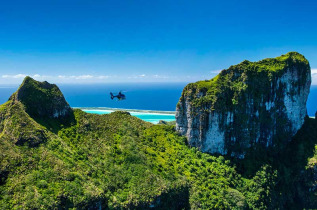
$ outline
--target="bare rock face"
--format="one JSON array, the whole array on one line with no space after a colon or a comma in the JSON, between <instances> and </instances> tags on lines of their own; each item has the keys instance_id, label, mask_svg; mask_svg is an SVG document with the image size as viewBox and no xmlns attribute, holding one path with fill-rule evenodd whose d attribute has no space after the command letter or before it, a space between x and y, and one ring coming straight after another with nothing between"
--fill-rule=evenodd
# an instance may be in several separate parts
<instances>
[{"instance_id":1,"label":"bare rock face","mask_svg":"<svg viewBox=\"0 0 317 210\"><path fill-rule=\"evenodd\" d=\"M257 62L246 61L222 71L214 79L188 84L184 89L176 110L176 129L183 135L187 136L190 145L197 147L204 152L212 153L227 154L239 158L243 158L247 149L258 146L269 148L282 148L296 133L301 127L307 114L306 103L310 89L311 79L311 72L309 64L305 57L294 51L276 58L267 59Z\"/></svg>"},{"instance_id":2,"label":"bare rock face","mask_svg":"<svg viewBox=\"0 0 317 210\"><path fill-rule=\"evenodd\" d=\"M12 95L10 99L16 100L22 103L25 107L26 112L33 118L42 118L49 119L56 118L56 119L60 118L64 118L70 116L73 112L60 90L55 84L51 84L47 82L39 82L35 80L30 77L26 77L16 93Z\"/></svg>"}]
</instances>

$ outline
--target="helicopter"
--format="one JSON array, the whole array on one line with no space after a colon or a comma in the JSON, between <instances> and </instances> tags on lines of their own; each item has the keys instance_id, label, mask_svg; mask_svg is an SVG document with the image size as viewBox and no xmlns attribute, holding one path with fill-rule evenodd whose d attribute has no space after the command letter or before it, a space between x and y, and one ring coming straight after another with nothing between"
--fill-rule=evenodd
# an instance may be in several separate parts
<instances>
[{"instance_id":1,"label":"helicopter","mask_svg":"<svg viewBox=\"0 0 317 210\"><path fill-rule=\"evenodd\" d=\"M111 99L114 100L112 99L117 98L119 100L125 100L126 98L126 96L125 95L121 93L121 90L118 95L113 95L112 91L111 93L110 91Z\"/></svg>"}]
</instances>

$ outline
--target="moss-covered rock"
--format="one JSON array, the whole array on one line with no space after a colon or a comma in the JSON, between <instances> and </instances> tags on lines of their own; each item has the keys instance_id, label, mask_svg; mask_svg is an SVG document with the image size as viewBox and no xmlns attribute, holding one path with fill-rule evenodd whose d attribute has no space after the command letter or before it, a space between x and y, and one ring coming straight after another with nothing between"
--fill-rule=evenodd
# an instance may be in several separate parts
<instances>
[{"instance_id":1,"label":"moss-covered rock","mask_svg":"<svg viewBox=\"0 0 317 210\"><path fill-rule=\"evenodd\" d=\"M68 125L74 122L74 116L73 111L68 104L59 88L55 84L51 84L45 81L41 82L35 80L27 76L22 83L18 89L9 99L15 103L19 102L23 105L25 110L28 115L40 124L52 131L57 132L64 125Z\"/></svg>"},{"instance_id":2,"label":"moss-covered rock","mask_svg":"<svg viewBox=\"0 0 317 210\"><path fill-rule=\"evenodd\" d=\"M11 100L16 100L21 102L25 107L26 111L31 117L36 118L63 118L68 116L72 114L72 110L69 105L66 101L63 95L60 90L55 84L51 84L45 81L43 82L39 82L27 76L19 88L16 93L11 96Z\"/></svg>"},{"instance_id":3,"label":"moss-covered rock","mask_svg":"<svg viewBox=\"0 0 317 210\"><path fill-rule=\"evenodd\" d=\"M232 66L227 69L222 71L214 79L188 84L184 89L182 95L177 106L176 120L177 124L176 128L182 134L187 136L190 144L199 148L205 152L227 154L242 158L248 148L254 148L258 146L272 148L277 151L281 149L301 127L304 122L306 114L306 103L311 82L310 65L303 55L295 52L291 52L276 58L265 59L258 62L243 61L242 63Z\"/></svg>"}]
</instances>

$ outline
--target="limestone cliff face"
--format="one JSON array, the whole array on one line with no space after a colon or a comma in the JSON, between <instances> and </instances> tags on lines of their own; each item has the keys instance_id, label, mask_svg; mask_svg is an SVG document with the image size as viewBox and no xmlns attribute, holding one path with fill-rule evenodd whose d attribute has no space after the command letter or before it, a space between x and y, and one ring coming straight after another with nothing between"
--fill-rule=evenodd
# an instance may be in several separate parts
<instances>
[{"instance_id":1,"label":"limestone cliff face","mask_svg":"<svg viewBox=\"0 0 317 210\"><path fill-rule=\"evenodd\" d=\"M197 147L204 152L226 154L240 158L244 157L246 149L256 145L267 147L279 148L286 144L291 138L303 125L306 114L306 103L309 92L311 81L311 75L309 63L301 54L295 52L291 52L287 54L273 59L267 59L257 62L252 62L246 61L222 71L214 79L188 84L184 89L176 109L176 129L182 134L187 136L190 145Z\"/></svg>"},{"instance_id":2,"label":"limestone cliff face","mask_svg":"<svg viewBox=\"0 0 317 210\"><path fill-rule=\"evenodd\" d=\"M59 89L55 84L51 84L47 82L39 82L35 80L30 77L26 77L21 85L17 91L11 98L20 102L25 106L26 111L31 117L38 118L63 118L68 116L72 114L72 110Z\"/></svg>"}]
</instances>

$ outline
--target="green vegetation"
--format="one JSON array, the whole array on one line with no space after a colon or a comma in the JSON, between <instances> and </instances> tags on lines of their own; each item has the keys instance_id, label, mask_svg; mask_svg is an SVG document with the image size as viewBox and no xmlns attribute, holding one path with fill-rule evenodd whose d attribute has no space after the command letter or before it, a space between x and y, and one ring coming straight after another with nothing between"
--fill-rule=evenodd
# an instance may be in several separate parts
<instances>
[{"instance_id":1,"label":"green vegetation","mask_svg":"<svg viewBox=\"0 0 317 210\"><path fill-rule=\"evenodd\" d=\"M76 125L61 129L56 136L52 133L47 141L35 147L30 147L26 144L18 145L11 141L10 136L2 136L0 147L1 153L1 185L0 208L55 208L59 207L74 208L86 208L101 204L103 207L114 208L143 208L152 205L163 208L187 208L192 207L213 208L227 208L235 206L247 206L246 198L239 190L243 184L243 180L223 157L218 158L199 152L193 148L188 148L185 138L175 133L173 126L160 125L154 126L129 115L125 112L117 112L107 115L94 115L75 110ZM232 200L228 193L233 194L235 200ZM33 122L26 120L27 124Z\"/></svg>"},{"instance_id":2,"label":"green vegetation","mask_svg":"<svg viewBox=\"0 0 317 210\"><path fill-rule=\"evenodd\" d=\"M317 169L317 152L316 148L317 144L317 119L311 119L307 117L303 126L288 144L286 144L285 148L278 153L273 153L260 147L255 148L254 150L248 151L244 159L233 159L233 164L236 165L238 173L247 178L253 177L263 165L269 166L275 171L268 171L262 175L269 176L273 176L276 172L275 182L276 183L269 188L271 199L270 204L274 204L269 208L292 209L313 208L314 210L317 206L316 179Z\"/></svg>"},{"instance_id":3,"label":"green vegetation","mask_svg":"<svg viewBox=\"0 0 317 210\"><path fill-rule=\"evenodd\" d=\"M34 141L33 135L39 129L45 130L47 141L31 147L26 143L22 145L15 142L12 137L19 134L2 135L0 147L1 155L1 185L0 208L49 208L66 207L85 208L100 204L104 207L113 208L143 208L152 205L159 207L190 208L219 208L248 207L248 198L245 190L246 181L251 184L253 180L243 180L227 160L222 157L217 158L200 152L186 145L186 139L175 133L173 126L159 125L154 126L129 115L125 112L117 112L107 115L94 115L75 110L76 124L60 130L57 135L48 131L30 118L23 110L19 109L16 114L20 115L24 114L26 118L21 118L25 123L24 127L30 132L29 140ZM1 107L1 110L12 110L17 104L7 103ZM3 132L10 132L1 122ZM6 120L16 117L8 115ZM7 121L0 121L7 125ZM38 127L31 127L34 123Z\"/></svg>"},{"instance_id":4,"label":"green vegetation","mask_svg":"<svg viewBox=\"0 0 317 210\"><path fill-rule=\"evenodd\" d=\"M125 112L117 112L107 115L98 115L88 114L78 110L74 110L76 124L60 130L57 135L48 131L48 140L36 146L18 145L7 135L2 135L0 143L1 159L0 209L21 208L25 209L34 208L86 208L101 205L105 208L146 208L153 204L158 208L201 208L205 209L252 208L264 209L269 206L284 205L283 199L274 200L274 195L280 192L276 184L281 177L277 168L269 162L262 161L262 167L251 176L244 178L244 173L238 174L240 166L237 171L232 163L221 156L217 157L202 153L186 145L186 139L175 132L173 126L161 125L153 125L131 116ZM8 103L1 106L1 110L8 110L12 104ZM34 122L29 119L24 119L29 131L34 130L27 125ZM297 157L309 153L303 150ZM312 134L309 139L316 138L317 134ZM311 119L311 123L316 121Z\"/></svg>"},{"instance_id":5,"label":"green vegetation","mask_svg":"<svg viewBox=\"0 0 317 210\"><path fill-rule=\"evenodd\" d=\"M127 112L116 112L106 115L89 114L79 110L71 110L70 114L60 119L30 117L28 103L22 103L15 94L8 102L0 106L0 209L95 209L99 207L113 209L148 209L154 207L160 209L263 209L302 207L313 208L317 205L315 190L310 190L315 187L315 173L317 154L313 149L317 142L317 122L313 119L307 119L305 124L280 156L274 157L264 153L262 158L254 152L246 155L246 159L238 161L229 157L215 156L201 152L188 146L186 138L176 133L174 125L153 125L132 116ZM31 85L29 91L33 92Z\"/></svg>"},{"instance_id":6,"label":"green vegetation","mask_svg":"<svg viewBox=\"0 0 317 210\"><path fill-rule=\"evenodd\" d=\"M52 131L56 133L63 125L69 125L74 122L74 117L71 109L60 90L55 84L51 84L47 82L39 82L35 80L30 77L26 77L21 85L17 91L10 98L11 101L18 101L23 105L25 110L35 121L44 126L48 128Z\"/></svg>"},{"instance_id":7,"label":"green vegetation","mask_svg":"<svg viewBox=\"0 0 317 210\"><path fill-rule=\"evenodd\" d=\"M274 58L269 58L256 62L251 62L246 60L237 65L230 66L229 68L220 72L217 76L210 80L206 80L188 84L184 89L181 100L185 97L190 97L192 105L195 107L207 107L207 111L214 110L214 109L221 110L243 102L240 96L250 89L255 88L263 90L270 85L271 81L281 75L288 68L292 66L300 67L303 71L302 74L306 74L309 69L309 64L306 58L302 55L296 52L290 52L285 55ZM299 81L302 84L306 81ZM222 101L226 101L225 105ZM232 100L225 100L226 98Z\"/></svg>"},{"instance_id":8,"label":"green vegetation","mask_svg":"<svg viewBox=\"0 0 317 210\"><path fill-rule=\"evenodd\" d=\"M15 144L20 145L26 143L30 146L35 146L47 140L49 133L44 127L40 125L25 112L24 107L20 102L13 103L10 99L8 102L0 106L0 137L8 141L9 140L14 142Z\"/></svg>"},{"instance_id":9,"label":"green vegetation","mask_svg":"<svg viewBox=\"0 0 317 210\"><path fill-rule=\"evenodd\" d=\"M196 123L192 126L193 133L199 133L196 138L200 140L194 144L203 145L207 130L210 128L209 122L210 118L217 121L219 125L219 130L224 133L224 147L227 154L237 157L244 156L245 152L260 147L272 153L277 154L283 150L294 134L293 123L292 119L289 119L285 102L285 98L291 97L289 100L304 102L303 97L307 97L310 83L310 68L309 63L302 54L291 52L279 57L266 59L256 62L244 61L238 65L234 65L225 70L221 71L214 79L188 84L184 89L178 104L179 119L186 119L189 112L191 120ZM300 118L304 118L304 113ZM294 107L288 107L289 110ZM180 125L185 127L188 125ZM192 106L185 106L189 104Z\"/></svg>"}]
</instances>

